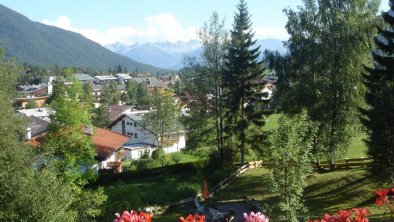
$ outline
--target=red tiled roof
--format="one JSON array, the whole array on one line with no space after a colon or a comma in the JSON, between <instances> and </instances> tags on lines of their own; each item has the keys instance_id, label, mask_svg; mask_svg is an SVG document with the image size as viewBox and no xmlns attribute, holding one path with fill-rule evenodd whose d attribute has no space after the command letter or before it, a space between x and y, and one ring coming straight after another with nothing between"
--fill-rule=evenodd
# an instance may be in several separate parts
<instances>
[{"instance_id":1,"label":"red tiled roof","mask_svg":"<svg viewBox=\"0 0 394 222\"><path fill-rule=\"evenodd\" d=\"M94 128L94 132L92 138L92 142L96 149L97 155L98 158L102 158L106 159L107 158L114 152L119 148L121 147L128 141L129 137L113 132L112 131L100 128Z\"/></svg>"},{"instance_id":2,"label":"red tiled roof","mask_svg":"<svg viewBox=\"0 0 394 222\"><path fill-rule=\"evenodd\" d=\"M96 150L98 160L99 159L106 159L119 148L121 147L128 141L129 137L104 129L95 127L94 132L92 138L92 143ZM34 137L30 140L25 142L28 144L35 146L39 146L43 137L48 132L44 132L40 134Z\"/></svg>"}]
</instances>

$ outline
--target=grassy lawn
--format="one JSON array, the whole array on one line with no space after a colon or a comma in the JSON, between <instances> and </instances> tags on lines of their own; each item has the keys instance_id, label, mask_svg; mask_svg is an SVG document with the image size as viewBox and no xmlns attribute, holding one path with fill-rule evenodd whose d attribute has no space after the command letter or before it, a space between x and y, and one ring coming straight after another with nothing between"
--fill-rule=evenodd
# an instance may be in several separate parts
<instances>
[{"instance_id":1,"label":"grassy lawn","mask_svg":"<svg viewBox=\"0 0 394 222\"><path fill-rule=\"evenodd\" d=\"M357 207L368 208L371 212L370 221L379 221L377 222L389 221L389 215L383 216L384 209L379 208L373 204L375 196L374 189L380 187L366 177L364 169L357 168L346 170L340 170L332 172L322 173L314 173L308 179L308 185L305 189L304 195L305 199L305 203L310 213L300 216L300 222L306 217L315 219L320 218L327 212L331 214L341 209L347 209ZM243 174L238 178L228 187L214 197L219 201L242 201L245 196L255 199L268 209L273 220L278 214L278 210L274 207L278 200L277 194L268 191L269 183L268 184L269 170L264 168L250 170ZM192 204L191 206L185 206L170 210L164 214L155 218L154 222L165 222L176 221L182 215L186 215L189 211L195 208Z\"/></svg>"},{"instance_id":2,"label":"grassy lawn","mask_svg":"<svg viewBox=\"0 0 394 222\"><path fill-rule=\"evenodd\" d=\"M365 138L365 134L364 132L360 132L359 134L353 137L346 156L345 158L355 158L366 157L366 147L363 141L361 141ZM282 114L273 114L269 116L269 117L264 128L267 131L273 131L277 129L278 127L278 120L281 115Z\"/></svg>"},{"instance_id":3,"label":"grassy lawn","mask_svg":"<svg viewBox=\"0 0 394 222\"><path fill-rule=\"evenodd\" d=\"M325 173L315 173L308 178L308 185L305 190L305 195L306 205L309 210L310 214L304 215L313 218L321 218L325 212L333 213L341 209L345 209L357 207L366 207L372 212L371 221L388 221L389 216L382 218L383 210L378 208L374 204L374 189L379 187L367 178L363 169L352 169L348 170L343 170ZM276 194L270 192L266 189L268 185L269 170L262 168L247 171L246 173L237 178L235 182L216 196L218 200L241 200L245 196L256 199L263 205L268 205L268 209L272 209L272 216L275 217L278 213L274 206L278 198Z\"/></svg>"},{"instance_id":4,"label":"grassy lawn","mask_svg":"<svg viewBox=\"0 0 394 222\"><path fill-rule=\"evenodd\" d=\"M301 217L321 218L325 212L332 213L341 209L346 209L356 207L367 207L373 214L370 221L387 221L389 217L382 218L383 210L378 208L374 204L374 189L379 187L367 178L363 169L348 169L325 173L315 173L308 178L308 185L305 190L305 203L310 213ZM162 176L140 180L129 183L116 183L111 186L105 187L105 191L109 196L113 196L119 198L123 196L127 197L126 192L135 193L133 197L138 199L139 206L148 204L161 204L179 200L199 192L201 188L201 183L203 176L201 172ZM234 183L216 195L216 198L220 201L230 201L242 200L246 196L257 200L270 211L273 218L278 214L275 204L278 198L277 194L269 192L266 188L269 186L268 180L269 174L269 170L262 168L248 171L235 180ZM163 222L178 221L179 216L186 216L189 211L195 209L194 205L188 205L166 210L164 214L154 218L153 221L158 222ZM362 141L365 135L361 133L353 138L347 156L349 158L365 157L365 146ZM270 131L277 129L280 114L273 114L269 118L265 126L265 130ZM170 155L177 155L181 162L189 162L199 160L198 156L181 152ZM120 195L114 195L115 190L120 190L127 191ZM251 160L257 157L251 152L246 159ZM129 205L128 209L135 209L134 205ZM122 163L129 166L129 162Z\"/></svg>"}]
</instances>

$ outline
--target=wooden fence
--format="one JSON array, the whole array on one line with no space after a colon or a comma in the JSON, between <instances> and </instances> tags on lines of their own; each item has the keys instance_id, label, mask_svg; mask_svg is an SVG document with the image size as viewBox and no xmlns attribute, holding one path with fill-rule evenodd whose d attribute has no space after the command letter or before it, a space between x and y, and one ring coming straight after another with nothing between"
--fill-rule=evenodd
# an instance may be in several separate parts
<instances>
[{"instance_id":1,"label":"wooden fence","mask_svg":"<svg viewBox=\"0 0 394 222\"><path fill-rule=\"evenodd\" d=\"M240 167L232 174L217 184L214 188L210 190L209 196L211 197L215 194L227 187L229 185L238 177L245 172L250 169L270 166L270 162L265 161L252 161ZM344 160L340 160L336 162L336 169L355 167L362 167L367 166L370 161L371 163L372 158L359 157L361 158L345 158ZM192 196L179 201L173 202L167 206L175 206L193 202L194 197L203 198L202 192L199 192L196 196ZM152 214L160 214L165 210L161 207L158 206L154 207L150 207L142 208L146 211ZM326 162L321 162L319 165L325 169L329 169L329 164ZM317 164L313 161L312 166L317 170Z\"/></svg>"},{"instance_id":2,"label":"wooden fence","mask_svg":"<svg viewBox=\"0 0 394 222\"><path fill-rule=\"evenodd\" d=\"M372 160L372 158L369 158L362 157L358 158L347 158L335 162L335 165L337 169L341 169L353 167L364 167L368 165ZM320 165L323 169L329 169L330 167L330 165L326 162L321 162ZM311 163L313 164L314 169L318 169L317 163L315 162Z\"/></svg>"}]
</instances>

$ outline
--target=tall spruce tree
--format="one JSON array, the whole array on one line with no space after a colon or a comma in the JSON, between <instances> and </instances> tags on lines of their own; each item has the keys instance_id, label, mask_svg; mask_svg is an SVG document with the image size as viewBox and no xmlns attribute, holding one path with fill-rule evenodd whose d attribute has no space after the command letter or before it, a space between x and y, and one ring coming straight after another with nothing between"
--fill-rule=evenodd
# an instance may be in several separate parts
<instances>
[{"instance_id":1,"label":"tall spruce tree","mask_svg":"<svg viewBox=\"0 0 394 222\"><path fill-rule=\"evenodd\" d=\"M366 68L367 72L364 76L365 84L368 90L366 94L365 99L369 107L366 109L362 110L363 116L362 121L367 130L367 137L365 141L368 147L367 154L374 159L370 166L369 171L372 176L382 182L394 183L394 0L389 0L390 10L381 14L386 25L385 29L379 29L378 34L375 38L376 49L372 52L375 63L373 68Z\"/></svg>"},{"instance_id":2,"label":"tall spruce tree","mask_svg":"<svg viewBox=\"0 0 394 222\"><path fill-rule=\"evenodd\" d=\"M226 132L229 132L228 145L232 147L239 146L240 150L240 155L241 163L243 165L247 142L249 143L248 139L250 135L246 135L249 125L261 126L264 124L263 111L265 110L264 106L260 104L262 95L260 92L263 86L260 82L264 75L264 70L261 62L256 61L260 54L260 47L254 47L256 42L251 26L250 16L248 12L247 5L244 0L241 0L237 6L238 10L234 17L233 29L231 31L231 38L226 56L224 76L223 80L225 105L228 110L225 115L227 120ZM260 139L253 138L254 141L260 141ZM261 133L257 133L256 136L261 136Z\"/></svg>"}]
</instances>

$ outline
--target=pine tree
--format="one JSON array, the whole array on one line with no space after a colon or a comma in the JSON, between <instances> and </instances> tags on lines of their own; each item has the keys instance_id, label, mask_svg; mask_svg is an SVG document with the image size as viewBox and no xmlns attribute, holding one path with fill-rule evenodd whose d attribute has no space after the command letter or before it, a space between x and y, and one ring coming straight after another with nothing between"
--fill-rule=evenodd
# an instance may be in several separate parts
<instances>
[{"instance_id":1,"label":"pine tree","mask_svg":"<svg viewBox=\"0 0 394 222\"><path fill-rule=\"evenodd\" d=\"M364 75L365 83L368 89L365 99L370 107L361 111L364 115L363 122L367 129L367 137L365 141L368 147L367 154L374 159L370 166L369 171L372 176L380 181L394 183L394 0L390 0L390 10L381 14L387 26L386 29L379 29L378 34L375 38L375 42L377 49L372 52L375 63L374 68L366 68L367 74Z\"/></svg>"},{"instance_id":2,"label":"pine tree","mask_svg":"<svg viewBox=\"0 0 394 222\"><path fill-rule=\"evenodd\" d=\"M235 14L233 27L226 57L224 80L223 78L225 106L229 109L226 115L228 127L226 131L230 132L228 140L229 146L238 145L240 146L241 165L244 161L246 145L248 141L247 129L249 125L254 124L258 126L264 125L264 120L263 115L264 107L259 104L261 96L262 85L258 83L264 77L264 70L261 62L256 61L260 54L260 47L253 48L256 42L254 39L254 34L251 29L251 25L250 16L248 12L247 6L244 0L240 0L238 7L238 12ZM233 136L239 144L233 142Z\"/></svg>"}]
</instances>

